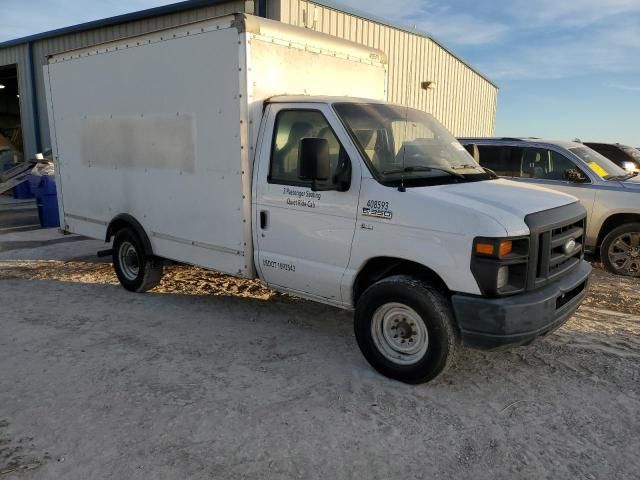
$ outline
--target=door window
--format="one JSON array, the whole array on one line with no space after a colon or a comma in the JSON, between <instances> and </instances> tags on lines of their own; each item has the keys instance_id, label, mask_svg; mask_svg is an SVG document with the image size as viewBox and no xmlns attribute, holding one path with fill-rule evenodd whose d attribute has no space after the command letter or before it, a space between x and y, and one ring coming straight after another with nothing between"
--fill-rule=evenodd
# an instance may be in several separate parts
<instances>
[{"instance_id":1,"label":"door window","mask_svg":"<svg viewBox=\"0 0 640 480\"><path fill-rule=\"evenodd\" d=\"M569 170L580 170L572 161L563 155L553 150L541 148L526 148L522 160L522 177L527 178L553 180L561 181L566 180L566 172Z\"/></svg>"},{"instance_id":2,"label":"door window","mask_svg":"<svg viewBox=\"0 0 640 480\"><path fill-rule=\"evenodd\" d=\"M576 164L563 155L555 151L550 151L550 160L548 169L547 174L547 178L554 180L567 180L566 173L569 170L579 170Z\"/></svg>"},{"instance_id":3,"label":"door window","mask_svg":"<svg viewBox=\"0 0 640 480\"><path fill-rule=\"evenodd\" d=\"M345 156L344 150L323 114L319 111L307 110L286 110L279 112L276 118L272 149L269 178L269 183L305 186L311 185L309 181L299 180L299 158L301 141L305 138L321 138L327 140L328 144L332 177L336 172L341 159Z\"/></svg>"},{"instance_id":4,"label":"door window","mask_svg":"<svg viewBox=\"0 0 640 480\"><path fill-rule=\"evenodd\" d=\"M483 166L495 172L498 176L513 177L520 177L521 173L520 164L521 166L522 149L518 147L487 145L478 145L479 163Z\"/></svg>"}]
</instances>

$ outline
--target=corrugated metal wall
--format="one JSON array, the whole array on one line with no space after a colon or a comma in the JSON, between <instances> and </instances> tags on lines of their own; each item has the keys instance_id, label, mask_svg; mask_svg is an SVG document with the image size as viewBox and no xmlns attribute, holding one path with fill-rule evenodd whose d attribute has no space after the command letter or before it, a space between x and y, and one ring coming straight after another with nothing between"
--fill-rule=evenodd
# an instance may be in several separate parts
<instances>
[{"instance_id":1,"label":"corrugated metal wall","mask_svg":"<svg viewBox=\"0 0 640 480\"><path fill-rule=\"evenodd\" d=\"M49 129L42 67L46 62L46 57L52 54L93 45L188 23L238 12L253 12L253 1L235 0L223 4L193 9L173 14L151 17L141 20L38 40L33 43L34 74L37 99L36 105L41 135L41 148L44 149L50 146ZM0 66L18 62L18 68L21 96L21 112L25 141L25 156L29 157L36 153L35 126L31 98L30 77L26 44L0 50Z\"/></svg>"},{"instance_id":2,"label":"corrugated metal wall","mask_svg":"<svg viewBox=\"0 0 640 480\"><path fill-rule=\"evenodd\" d=\"M423 110L433 114L457 136L490 136L494 134L496 110L497 87L435 42L427 37L405 31L329 7L302 0L271 0L268 5L268 17L287 23L313 29L382 50L389 56L389 100ZM423 81L435 81L435 88L427 90L420 88Z\"/></svg>"}]
</instances>

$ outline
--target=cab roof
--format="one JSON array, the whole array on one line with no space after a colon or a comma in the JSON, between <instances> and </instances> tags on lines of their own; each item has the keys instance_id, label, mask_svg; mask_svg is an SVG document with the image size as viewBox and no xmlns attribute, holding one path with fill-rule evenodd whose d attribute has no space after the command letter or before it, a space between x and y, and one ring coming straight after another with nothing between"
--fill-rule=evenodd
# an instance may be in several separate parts
<instances>
[{"instance_id":1,"label":"cab roof","mask_svg":"<svg viewBox=\"0 0 640 480\"><path fill-rule=\"evenodd\" d=\"M351 97L345 96L323 96L301 95L280 95L269 98L264 103L324 103L328 104L339 103L369 103L384 104L389 103L384 101L366 98Z\"/></svg>"}]
</instances>

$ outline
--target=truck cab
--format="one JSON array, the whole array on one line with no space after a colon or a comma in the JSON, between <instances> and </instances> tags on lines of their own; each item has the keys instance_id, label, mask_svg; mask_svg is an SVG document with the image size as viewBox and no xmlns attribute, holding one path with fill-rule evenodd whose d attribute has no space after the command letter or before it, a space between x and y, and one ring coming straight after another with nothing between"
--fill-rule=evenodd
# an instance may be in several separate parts
<instances>
[{"instance_id":1,"label":"truck cab","mask_svg":"<svg viewBox=\"0 0 640 480\"><path fill-rule=\"evenodd\" d=\"M254 254L258 276L275 289L356 311L355 332L362 351L373 366L388 376L411 382L430 380L445 367L458 340L471 347L494 348L524 344L559 327L575 310L586 293L590 267L583 259L586 211L574 197L497 178L495 174L482 168L450 133L429 114L401 106L365 99L300 96L270 98L266 104L256 152L253 178Z\"/></svg>"}]
</instances>

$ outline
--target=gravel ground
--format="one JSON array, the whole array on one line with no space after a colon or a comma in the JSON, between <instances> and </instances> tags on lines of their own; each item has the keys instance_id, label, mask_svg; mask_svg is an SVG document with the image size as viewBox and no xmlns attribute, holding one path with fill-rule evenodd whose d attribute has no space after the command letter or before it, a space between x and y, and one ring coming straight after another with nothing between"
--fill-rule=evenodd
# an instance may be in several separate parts
<instances>
[{"instance_id":1,"label":"gravel ground","mask_svg":"<svg viewBox=\"0 0 640 480\"><path fill-rule=\"evenodd\" d=\"M104 244L48 230L0 232L0 479L246 479L533 478L637 479L640 468L640 281L615 277L596 269L589 299L560 331L529 346L497 353L464 350L448 373L435 383L414 387L388 380L371 369L360 354L353 338L350 313L272 292L259 282L247 282L191 267L170 267L162 284L148 295L130 294L117 285L109 262L97 262L93 254Z\"/></svg>"}]
</instances>

